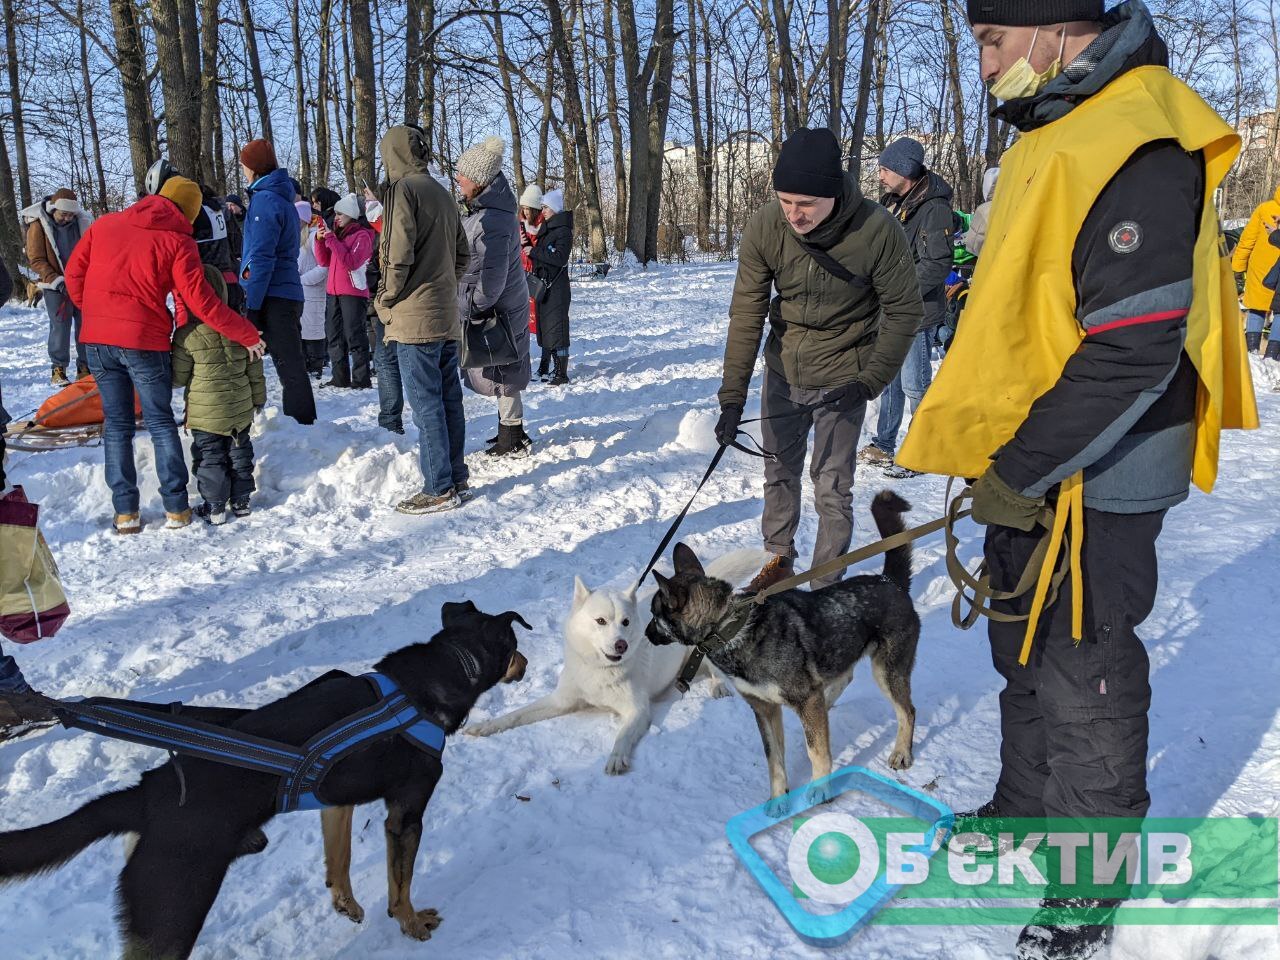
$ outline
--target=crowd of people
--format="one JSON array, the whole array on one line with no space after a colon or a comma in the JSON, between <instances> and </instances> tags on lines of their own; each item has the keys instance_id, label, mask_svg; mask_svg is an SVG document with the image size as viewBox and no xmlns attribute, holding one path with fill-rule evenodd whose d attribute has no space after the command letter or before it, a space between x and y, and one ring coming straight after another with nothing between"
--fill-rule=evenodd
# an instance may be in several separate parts
<instances>
[{"instance_id":1,"label":"crowd of people","mask_svg":"<svg viewBox=\"0 0 1280 960\"><path fill-rule=\"evenodd\" d=\"M422 486L395 507L402 513L421 514L455 508L473 496L465 454L464 386L495 400L498 427L485 452L492 457L526 456L533 444L524 426L523 394L531 383L530 338L543 349L538 379L558 388L568 383L571 217L561 192L529 185L519 203L502 169L505 142L491 137L461 153L450 181L429 165L427 141L416 126L388 129L380 145L386 179L377 193L366 185L362 195L317 187L306 197L266 140L250 140L238 154L248 201L201 187L161 158L146 172L144 196L124 210L93 221L70 189L60 189L24 210L28 260L49 316L50 383L66 387L75 343L75 379L93 376L102 400L106 480L112 492L115 532L126 535L143 529L132 443L139 413L152 437L166 527L179 528L198 516L215 525L249 513L253 482L252 419L266 401L262 357L270 357L281 387L283 413L303 425L316 423L314 380L324 389L378 389L379 426L401 435L406 398L418 429ZM181 424L192 432L191 458L201 502L192 510L188 495L189 474L177 432ZM184 389L184 414L175 419L170 396Z\"/></svg>"}]
</instances>

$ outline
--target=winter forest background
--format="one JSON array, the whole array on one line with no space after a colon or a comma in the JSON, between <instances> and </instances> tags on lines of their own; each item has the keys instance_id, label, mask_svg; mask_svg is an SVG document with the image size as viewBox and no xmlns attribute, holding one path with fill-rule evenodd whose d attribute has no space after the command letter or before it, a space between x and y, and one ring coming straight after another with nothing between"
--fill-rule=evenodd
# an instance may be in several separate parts
<instances>
[{"instance_id":1,"label":"winter forest background","mask_svg":"<svg viewBox=\"0 0 1280 960\"><path fill-rule=\"evenodd\" d=\"M388 125L414 121L429 131L436 162L446 171L462 148L496 131L509 141L507 164L518 191L528 182L564 187L578 215L581 256L600 263L629 248L640 261L683 259L693 252L731 258L741 226L767 194L772 157L787 133L800 126L832 126L872 191L875 158L889 139L909 133L924 141L932 166L955 185L958 205L971 210L985 167L997 162L1012 133L992 120L960 0L280 0L3 0L6 90L0 108L0 254L8 264L22 262L17 210L57 187L70 185L95 213L122 207L135 196L146 168L161 153L220 192L240 192L237 147L254 136L269 138L306 191L319 184L350 191L381 180L377 141ZM1247 146L1220 199L1224 218L1240 218L1275 189L1280 77L1277 0L1148 0L1171 51L1172 67L1241 132Z\"/></svg>"}]
</instances>

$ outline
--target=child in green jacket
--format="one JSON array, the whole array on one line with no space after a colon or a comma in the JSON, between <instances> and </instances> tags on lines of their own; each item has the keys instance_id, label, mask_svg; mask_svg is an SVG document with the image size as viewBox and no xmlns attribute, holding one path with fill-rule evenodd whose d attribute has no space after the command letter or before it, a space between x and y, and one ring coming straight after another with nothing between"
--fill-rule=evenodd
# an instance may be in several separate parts
<instances>
[{"instance_id":1,"label":"child in green jacket","mask_svg":"<svg viewBox=\"0 0 1280 960\"><path fill-rule=\"evenodd\" d=\"M175 333L172 349L173 385L186 387L185 425L192 431L192 453L198 489L204 500L193 512L213 525L226 523L228 504L237 518L250 514L250 495L254 490L254 453L249 434L255 410L265 404L266 392L262 360L250 361L248 351L189 314L191 319ZM206 265L206 279L223 300L227 298L225 283L219 271Z\"/></svg>"}]
</instances>

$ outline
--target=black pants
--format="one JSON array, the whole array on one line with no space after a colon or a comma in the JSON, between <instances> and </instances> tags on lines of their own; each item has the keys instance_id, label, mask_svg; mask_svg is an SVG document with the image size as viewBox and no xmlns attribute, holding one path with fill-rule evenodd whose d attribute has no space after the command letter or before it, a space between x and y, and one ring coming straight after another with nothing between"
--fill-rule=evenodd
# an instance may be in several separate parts
<instances>
[{"instance_id":1,"label":"black pants","mask_svg":"<svg viewBox=\"0 0 1280 960\"><path fill-rule=\"evenodd\" d=\"M304 339L302 343L308 372L314 375L322 374L327 356L327 341L323 339Z\"/></svg>"},{"instance_id":2,"label":"black pants","mask_svg":"<svg viewBox=\"0 0 1280 960\"><path fill-rule=\"evenodd\" d=\"M1152 611L1158 582L1155 545L1166 511L1127 515L1085 510L1083 562L1084 598L1083 640L1077 647L1071 635L1071 585L1069 575L1055 604L1043 612L1026 667L1018 665L1026 624L988 622L993 664L1007 682L1001 696L1001 773L994 798L1003 817L1143 817L1149 806L1146 778L1150 692L1148 654L1135 630ZM1016 584L1043 530L1028 533L994 525L988 528L984 550L994 589L1009 590ZM1005 612L1026 614L1031 606L1030 592L1020 600L992 604Z\"/></svg>"},{"instance_id":3,"label":"black pants","mask_svg":"<svg viewBox=\"0 0 1280 960\"><path fill-rule=\"evenodd\" d=\"M334 385L367 388L372 386L370 374L370 349L367 330L367 298L328 295L326 309L326 335Z\"/></svg>"},{"instance_id":4,"label":"black pants","mask_svg":"<svg viewBox=\"0 0 1280 960\"><path fill-rule=\"evenodd\" d=\"M248 317L261 331L282 386L284 413L302 424L313 424L316 418L315 402L302 348L300 320L303 302L268 296L264 300L261 309L249 311Z\"/></svg>"},{"instance_id":5,"label":"black pants","mask_svg":"<svg viewBox=\"0 0 1280 960\"><path fill-rule=\"evenodd\" d=\"M235 502L246 500L255 489L254 476L254 452L247 428L230 436L210 433L197 429L192 430L192 453L198 491L203 498L215 507L224 507L228 501Z\"/></svg>"}]
</instances>

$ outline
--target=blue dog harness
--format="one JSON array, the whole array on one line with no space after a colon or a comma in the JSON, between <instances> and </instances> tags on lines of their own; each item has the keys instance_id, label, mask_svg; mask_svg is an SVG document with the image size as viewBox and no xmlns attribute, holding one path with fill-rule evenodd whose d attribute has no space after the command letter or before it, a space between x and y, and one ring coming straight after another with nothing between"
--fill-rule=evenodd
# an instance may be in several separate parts
<instances>
[{"instance_id":1,"label":"blue dog harness","mask_svg":"<svg viewBox=\"0 0 1280 960\"><path fill-rule=\"evenodd\" d=\"M372 705L325 728L297 747L180 715L181 704L161 705L109 698L92 698L75 702L56 701L53 709L61 724L183 755L278 776L280 780L277 801L278 813L319 809L328 805L317 794L324 779L333 766L356 751L386 737L401 736L417 748L440 760L445 743L445 730L424 717L388 676L375 672L361 675L370 683L379 699Z\"/></svg>"}]
</instances>

